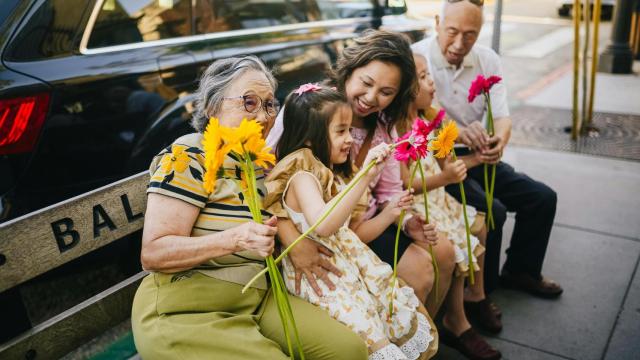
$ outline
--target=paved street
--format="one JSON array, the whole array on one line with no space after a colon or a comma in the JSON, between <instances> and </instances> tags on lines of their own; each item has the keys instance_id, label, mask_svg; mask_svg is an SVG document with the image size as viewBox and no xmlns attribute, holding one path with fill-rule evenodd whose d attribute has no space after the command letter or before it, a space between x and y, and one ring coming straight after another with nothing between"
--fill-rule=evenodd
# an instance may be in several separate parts
<instances>
[{"instance_id":1,"label":"paved street","mask_svg":"<svg viewBox=\"0 0 640 360\"><path fill-rule=\"evenodd\" d=\"M515 130L504 159L518 170L550 185L559 195L558 209L543 274L559 281L566 291L558 301L539 300L518 292L500 289L492 296L504 311L503 332L489 341L500 349L506 359L637 359L640 355L640 279L638 268L640 257L640 225L637 220L640 204L637 194L640 190L640 134L640 103L631 99L640 92L640 62L636 62L634 75L597 74L594 122L600 132L574 143L563 129L571 124L571 103L573 30L571 20L558 17L554 1L505 0L501 41L501 51ZM429 19L439 12L439 1L408 1L412 16ZM480 43L491 46L493 1L488 1ZM600 25L600 52L607 46L612 22L606 21ZM453 350L444 347L437 359L464 359ZM503 248L508 244L514 220L512 215L507 222Z\"/></svg>"}]
</instances>

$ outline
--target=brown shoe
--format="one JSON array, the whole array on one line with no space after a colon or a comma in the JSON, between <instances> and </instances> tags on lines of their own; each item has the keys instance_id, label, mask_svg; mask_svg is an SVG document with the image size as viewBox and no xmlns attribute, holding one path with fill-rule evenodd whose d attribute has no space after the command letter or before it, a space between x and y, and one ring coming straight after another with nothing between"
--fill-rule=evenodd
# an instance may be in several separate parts
<instances>
[{"instance_id":1,"label":"brown shoe","mask_svg":"<svg viewBox=\"0 0 640 360\"><path fill-rule=\"evenodd\" d=\"M503 326L499 314L499 310L496 304L492 302L488 297L478 302L464 302L465 313L468 318L486 330L493 333L497 333L501 331Z\"/></svg>"},{"instance_id":2,"label":"brown shoe","mask_svg":"<svg viewBox=\"0 0 640 360\"><path fill-rule=\"evenodd\" d=\"M535 296L548 299L558 298L563 293L563 288L553 280L542 277L539 280L526 273L517 273L515 274L503 271L500 277L501 286L527 292Z\"/></svg>"},{"instance_id":3,"label":"brown shoe","mask_svg":"<svg viewBox=\"0 0 640 360\"><path fill-rule=\"evenodd\" d=\"M439 331L441 341L446 345L457 350L470 360L494 360L501 359L501 353L484 340L473 328L470 328L457 337L443 326Z\"/></svg>"}]
</instances>

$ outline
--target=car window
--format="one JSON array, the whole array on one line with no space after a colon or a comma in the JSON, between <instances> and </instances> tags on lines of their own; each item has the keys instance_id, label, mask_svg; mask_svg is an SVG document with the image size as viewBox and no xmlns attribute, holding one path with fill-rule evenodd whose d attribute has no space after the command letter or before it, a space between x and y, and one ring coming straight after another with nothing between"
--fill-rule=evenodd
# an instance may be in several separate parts
<instances>
[{"instance_id":1,"label":"car window","mask_svg":"<svg viewBox=\"0 0 640 360\"><path fill-rule=\"evenodd\" d=\"M322 19L327 20L347 18L366 17L374 16L374 6L371 0L346 1L340 0L317 0L317 3L320 10Z\"/></svg>"},{"instance_id":2,"label":"car window","mask_svg":"<svg viewBox=\"0 0 640 360\"><path fill-rule=\"evenodd\" d=\"M307 21L305 5L306 1L302 0L195 0L194 14L196 33L201 34L224 31L246 29L291 24Z\"/></svg>"},{"instance_id":3,"label":"car window","mask_svg":"<svg viewBox=\"0 0 640 360\"><path fill-rule=\"evenodd\" d=\"M166 39L192 35L191 22L191 0L105 0L102 5L87 44L87 48L95 48Z\"/></svg>"},{"instance_id":4,"label":"car window","mask_svg":"<svg viewBox=\"0 0 640 360\"><path fill-rule=\"evenodd\" d=\"M11 13L18 2L18 0L0 0L0 24L4 24L4 22L6 19Z\"/></svg>"},{"instance_id":5,"label":"car window","mask_svg":"<svg viewBox=\"0 0 640 360\"><path fill-rule=\"evenodd\" d=\"M11 42L5 54L6 59L13 61L24 61L63 56L74 50L74 43L80 22L87 4L86 0L50 0L33 5L37 7L26 20L16 36ZM0 2L1 6L5 2Z\"/></svg>"}]
</instances>

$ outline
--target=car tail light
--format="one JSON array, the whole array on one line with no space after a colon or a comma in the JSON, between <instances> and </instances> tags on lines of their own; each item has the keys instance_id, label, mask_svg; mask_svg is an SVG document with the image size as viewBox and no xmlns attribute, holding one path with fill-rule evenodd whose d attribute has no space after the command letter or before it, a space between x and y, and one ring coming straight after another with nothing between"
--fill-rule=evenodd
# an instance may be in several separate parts
<instances>
[{"instance_id":1,"label":"car tail light","mask_svg":"<svg viewBox=\"0 0 640 360\"><path fill-rule=\"evenodd\" d=\"M50 96L47 92L34 95L8 99L0 99L0 155L27 152L32 150L35 145L45 118L48 108Z\"/></svg>"}]
</instances>

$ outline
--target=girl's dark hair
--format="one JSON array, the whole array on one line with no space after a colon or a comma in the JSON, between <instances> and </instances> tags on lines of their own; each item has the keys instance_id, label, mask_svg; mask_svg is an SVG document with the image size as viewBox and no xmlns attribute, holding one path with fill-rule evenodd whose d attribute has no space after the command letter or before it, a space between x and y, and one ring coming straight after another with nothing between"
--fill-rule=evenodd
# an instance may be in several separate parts
<instances>
[{"instance_id":1,"label":"girl's dark hair","mask_svg":"<svg viewBox=\"0 0 640 360\"><path fill-rule=\"evenodd\" d=\"M410 104L415 98L418 86L415 65L409 39L405 35L388 31L374 30L366 30L363 35L353 40L354 44L344 49L329 76L339 91L345 94L345 85L355 69L368 65L371 61L379 61L397 66L401 73L401 81L399 90L394 99L383 112L388 118L388 131L394 126L395 122L406 118ZM378 114L372 114L363 119L368 128L374 128L378 118Z\"/></svg>"},{"instance_id":2,"label":"girl's dark hair","mask_svg":"<svg viewBox=\"0 0 640 360\"><path fill-rule=\"evenodd\" d=\"M330 151L329 124L333 115L342 106L348 106L346 98L343 94L334 89L324 88L299 94L291 92L285 100L283 111L283 132L276 147L276 158L280 160L293 152L302 148L309 148L315 156L328 168L332 168L330 160ZM333 165L333 171L346 177L350 177L352 173L351 160L348 156L346 163Z\"/></svg>"}]
</instances>

